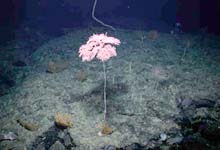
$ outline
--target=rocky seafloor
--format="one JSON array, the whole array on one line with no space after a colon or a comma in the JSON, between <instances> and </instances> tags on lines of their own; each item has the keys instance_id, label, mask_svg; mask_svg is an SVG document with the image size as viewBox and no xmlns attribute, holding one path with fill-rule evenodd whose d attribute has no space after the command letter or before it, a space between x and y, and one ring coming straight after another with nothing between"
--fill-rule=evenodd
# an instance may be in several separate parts
<instances>
[{"instance_id":1,"label":"rocky seafloor","mask_svg":"<svg viewBox=\"0 0 220 150\"><path fill-rule=\"evenodd\" d=\"M121 150L180 149L185 150L198 149L202 150L211 149L215 150L220 149L220 111L220 57L217 53L220 47L217 37L198 35L157 33L153 35L146 31L124 30L108 31L108 35L118 37L121 41L121 45L117 47L117 56L106 62L107 85L107 120L113 131L111 135L99 136L100 126L103 121L103 69L100 61L83 62L78 56L78 50L81 44L84 44L93 33L106 33L103 28L90 28L88 29L79 29L70 31L62 36L43 43L26 59L11 59L16 57L13 46L17 46L16 42L1 48L1 86L0 108L1 112L0 119L0 137L10 132L15 134L15 140L0 140L0 146L2 150L14 149L47 150L57 149L62 150L68 149L85 150L96 150L100 149L109 150ZM54 124L54 117L57 112L67 113L72 116L73 126L67 129L61 129Z\"/></svg>"}]
</instances>

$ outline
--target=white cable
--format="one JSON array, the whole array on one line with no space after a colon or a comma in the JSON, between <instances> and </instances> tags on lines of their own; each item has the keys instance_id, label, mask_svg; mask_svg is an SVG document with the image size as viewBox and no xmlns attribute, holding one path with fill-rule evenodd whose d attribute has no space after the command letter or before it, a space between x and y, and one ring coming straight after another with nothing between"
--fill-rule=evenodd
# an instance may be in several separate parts
<instances>
[{"instance_id":1,"label":"white cable","mask_svg":"<svg viewBox=\"0 0 220 150\"><path fill-rule=\"evenodd\" d=\"M97 2L97 0L94 0L94 2L92 12L92 18L97 22L104 26L112 29L112 30L116 30L115 29L113 26L106 24L97 18L96 18L95 14L95 10Z\"/></svg>"}]
</instances>

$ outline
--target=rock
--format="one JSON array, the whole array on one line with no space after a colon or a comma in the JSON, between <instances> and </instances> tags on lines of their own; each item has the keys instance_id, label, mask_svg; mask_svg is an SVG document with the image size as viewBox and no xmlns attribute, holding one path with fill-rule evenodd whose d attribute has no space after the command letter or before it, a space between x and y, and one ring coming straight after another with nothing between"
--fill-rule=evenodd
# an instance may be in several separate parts
<instances>
[{"instance_id":1,"label":"rock","mask_svg":"<svg viewBox=\"0 0 220 150\"><path fill-rule=\"evenodd\" d=\"M160 140L162 141L166 141L167 139L167 135L165 133L161 133L160 136Z\"/></svg>"},{"instance_id":2,"label":"rock","mask_svg":"<svg viewBox=\"0 0 220 150\"><path fill-rule=\"evenodd\" d=\"M185 108L189 107L192 103L192 100L190 99L184 99L181 103L182 107Z\"/></svg>"},{"instance_id":3,"label":"rock","mask_svg":"<svg viewBox=\"0 0 220 150\"><path fill-rule=\"evenodd\" d=\"M107 150L117 150L117 148L115 146L111 145L107 145L103 147L100 149Z\"/></svg>"},{"instance_id":4,"label":"rock","mask_svg":"<svg viewBox=\"0 0 220 150\"><path fill-rule=\"evenodd\" d=\"M170 146L166 145L161 145L157 148L154 149L156 150L158 149L163 150L170 150Z\"/></svg>"},{"instance_id":5,"label":"rock","mask_svg":"<svg viewBox=\"0 0 220 150\"><path fill-rule=\"evenodd\" d=\"M171 138L167 140L167 143L171 145L174 144L179 144L183 139L184 138L180 136L176 136L178 137Z\"/></svg>"},{"instance_id":6,"label":"rock","mask_svg":"<svg viewBox=\"0 0 220 150\"><path fill-rule=\"evenodd\" d=\"M51 126L49 129L37 137L30 146L30 148L28 149L35 150L47 150L51 147L53 146L56 141L59 141L60 137L59 139L58 134L61 134L59 133L63 131L55 126Z\"/></svg>"},{"instance_id":7,"label":"rock","mask_svg":"<svg viewBox=\"0 0 220 150\"><path fill-rule=\"evenodd\" d=\"M68 134L67 132L63 138L63 142L66 147L72 147L73 143L73 140L69 133Z\"/></svg>"},{"instance_id":8,"label":"rock","mask_svg":"<svg viewBox=\"0 0 220 150\"><path fill-rule=\"evenodd\" d=\"M32 150L46 150L45 146L44 148L44 143L39 143L39 144L33 147Z\"/></svg>"},{"instance_id":9,"label":"rock","mask_svg":"<svg viewBox=\"0 0 220 150\"><path fill-rule=\"evenodd\" d=\"M62 139L64 138L65 134L64 132L59 132L58 135L59 138Z\"/></svg>"},{"instance_id":10,"label":"rock","mask_svg":"<svg viewBox=\"0 0 220 150\"><path fill-rule=\"evenodd\" d=\"M55 144L52 145L49 150L66 150L64 145L61 145L63 144L58 141L56 141Z\"/></svg>"},{"instance_id":11,"label":"rock","mask_svg":"<svg viewBox=\"0 0 220 150\"><path fill-rule=\"evenodd\" d=\"M137 143L132 143L134 144L129 145L124 148L124 150L144 150L144 147Z\"/></svg>"},{"instance_id":12,"label":"rock","mask_svg":"<svg viewBox=\"0 0 220 150\"><path fill-rule=\"evenodd\" d=\"M216 100L206 99L200 99L196 100L196 102L194 104L196 108L207 107L207 108L211 108L215 106L216 102Z\"/></svg>"},{"instance_id":13,"label":"rock","mask_svg":"<svg viewBox=\"0 0 220 150\"><path fill-rule=\"evenodd\" d=\"M13 141L11 140L16 140L17 139L17 135L16 134L12 132L7 132L9 133L0 134L0 141L8 140Z\"/></svg>"},{"instance_id":14,"label":"rock","mask_svg":"<svg viewBox=\"0 0 220 150\"><path fill-rule=\"evenodd\" d=\"M18 118L17 123L26 129L30 131L37 131L39 129L39 125L38 125L35 123L31 123L31 122L20 119L19 120Z\"/></svg>"}]
</instances>

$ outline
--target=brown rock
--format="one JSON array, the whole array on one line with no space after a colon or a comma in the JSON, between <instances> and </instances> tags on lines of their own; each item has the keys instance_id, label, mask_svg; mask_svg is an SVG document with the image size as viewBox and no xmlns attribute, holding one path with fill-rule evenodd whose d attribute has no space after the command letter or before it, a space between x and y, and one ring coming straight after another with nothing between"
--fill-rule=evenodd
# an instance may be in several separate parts
<instances>
[{"instance_id":1,"label":"brown rock","mask_svg":"<svg viewBox=\"0 0 220 150\"><path fill-rule=\"evenodd\" d=\"M29 122L21 119L18 119L17 121L19 125L20 125L26 129L30 131L37 131L39 129L39 125L38 125L34 123Z\"/></svg>"}]
</instances>

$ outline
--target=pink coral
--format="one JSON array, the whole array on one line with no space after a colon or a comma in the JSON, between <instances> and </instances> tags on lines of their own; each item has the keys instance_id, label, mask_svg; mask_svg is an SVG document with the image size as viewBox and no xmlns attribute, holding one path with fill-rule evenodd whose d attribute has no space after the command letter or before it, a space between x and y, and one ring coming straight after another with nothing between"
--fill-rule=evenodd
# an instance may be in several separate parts
<instances>
[{"instance_id":1,"label":"pink coral","mask_svg":"<svg viewBox=\"0 0 220 150\"><path fill-rule=\"evenodd\" d=\"M114 56L117 56L117 54L116 50L115 45L119 45L120 44L120 40L116 38L107 36L106 34L93 34L89 39L86 44L80 46L79 51L79 57L82 57L82 60L85 61L90 61L94 59L95 57L100 60L104 62L105 61L106 61L110 58Z\"/></svg>"}]
</instances>

